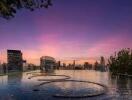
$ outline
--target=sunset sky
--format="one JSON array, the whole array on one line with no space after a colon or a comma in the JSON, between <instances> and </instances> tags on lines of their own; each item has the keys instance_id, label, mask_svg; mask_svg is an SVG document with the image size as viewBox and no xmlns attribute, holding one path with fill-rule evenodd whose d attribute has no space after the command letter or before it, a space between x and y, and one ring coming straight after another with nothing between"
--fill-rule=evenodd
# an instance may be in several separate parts
<instances>
[{"instance_id":1,"label":"sunset sky","mask_svg":"<svg viewBox=\"0 0 132 100\"><path fill-rule=\"evenodd\" d=\"M29 62L36 64L39 64L39 58L46 55L55 57L59 60L67 60L71 59L84 60L88 60L91 62L97 60L101 56L107 57L111 55L114 51L119 50L122 48L132 48L132 0L52 0L54 5L47 9L38 9L33 12L28 11L23 9L14 16L16 17L10 20L6 20L0 17L0 51L3 51L7 49L15 49L22 50L24 58Z\"/></svg>"}]
</instances>

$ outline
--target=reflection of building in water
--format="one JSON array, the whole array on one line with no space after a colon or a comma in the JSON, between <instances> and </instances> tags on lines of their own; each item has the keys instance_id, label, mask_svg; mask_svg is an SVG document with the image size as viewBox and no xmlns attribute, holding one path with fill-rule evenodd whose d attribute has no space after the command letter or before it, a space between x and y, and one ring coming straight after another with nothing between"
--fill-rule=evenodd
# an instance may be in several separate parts
<instances>
[{"instance_id":1,"label":"reflection of building in water","mask_svg":"<svg viewBox=\"0 0 132 100\"><path fill-rule=\"evenodd\" d=\"M7 56L8 64L8 70L10 71L17 70L21 71L23 66L22 52L19 50L7 50L7 54L8 58Z\"/></svg>"},{"instance_id":2,"label":"reflection of building in water","mask_svg":"<svg viewBox=\"0 0 132 100\"><path fill-rule=\"evenodd\" d=\"M8 75L8 84L14 85L18 85L17 86L21 84L22 76L22 72L18 73L13 73Z\"/></svg>"},{"instance_id":3,"label":"reflection of building in water","mask_svg":"<svg viewBox=\"0 0 132 100\"><path fill-rule=\"evenodd\" d=\"M8 77L8 75L3 75L5 76L0 76L0 87L5 86L7 85Z\"/></svg>"},{"instance_id":4,"label":"reflection of building in water","mask_svg":"<svg viewBox=\"0 0 132 100\"><path fill-rule=\"evenodd\" d=\"M56 62L54 58L49 56L44 56L40 58L40 66L41 70L50 71L52 71L56 66Z\"/></svg>"},{"instance_id":5,"label":"reflection of building in water","mask_svg":"<svg viewBox=\"0 0 132 100\"><path fill-rule=\"evenodd\" d=\"M28 65L26 60L23 60L23 71L27 71L27 69Z\"/></svg>"}]
</instances>

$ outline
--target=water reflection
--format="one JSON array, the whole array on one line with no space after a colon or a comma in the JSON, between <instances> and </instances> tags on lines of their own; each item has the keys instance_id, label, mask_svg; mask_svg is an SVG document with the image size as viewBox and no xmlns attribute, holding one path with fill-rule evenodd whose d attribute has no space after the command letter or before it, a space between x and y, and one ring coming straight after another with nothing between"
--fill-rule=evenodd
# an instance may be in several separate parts
<instances>
[{"instance_id":1,"label":"water reflection","mask_svg":"<svg viewBox=\"0 0 132 100\"><path fill-rule=\"evenodd\" d=\"M18 73L13 73L8 75L8 84L11 85L17 85L15 84L20 85L21 85L22 75L24 73L20 72Z\"/></svg>"},{"instance_id":2,"label":"water reflection","mask_svg":"<svg viewBox=\"0 0 132 100\"><path fill-rule=\"evenodd\" d=\"M118 92L120 97L122 97L122 99L127 99L125 100L129 99L129 95L132 95L132 86L131 88L132 85L131 80L127 78L123 77L125 76L121 77L121 76L117 78L117 92Z\"/></svg>"},{"instance_id":3,"label":"water reflection","mask_svg":"<svg viewBox=\"0 0 132 100\"><path fill-rule=\"evenodd\" d=\"M76 97L80 96L78 97L82 96L80 97L91 95L95 95L97 94L98 96L98 93L102 93L104 90L104 88L102 86L95 84L84 81L73 81L69 80L69 81L53 82L46 85L46 87L50 87L52 89L49 89L51 90L47 89L47 92L51 93L53 88L53 90L56 90L53 94L54 95L58 94L56 95L67 96L72 96ZM44 87L42 87L44 86L41 86L41 90L45 90L45 85ZM57 91L57 94L56 92Z\"/></svg>"},{"instance_id":4,"label":"water reflection","mask_svg":"<svg viewBox=\"0 0 132 100\"><path fill-rule=\"evenodd\" d=\"M4 88L3 87L7 86L8 82L7 84L8 80L8 75L3 75L5 76L0 76L0 88Z\"/></svg>"},{"instance_id":5,"label":"water reflection","mask_svg":"<svg viewBox=\"0 0 132 100\"><path fill-rule=\"evenodd\" d=\"M56 93L59 91L57 90L64 90L66 89L74 91L75 90L81 91L81 93L83 93L81 90L85 91L84 88L88 88L88 84L82 85L82 83L76 83L70 82L54 83L48 84L45 86L40 87L42 90L37 92L32 91L34 85L39 85L37 84L43 83L37 80L43 77L38 77L31 79L27 79L33 74L27 74L27 72L22 72L24 73L17 73L1 76L0 77L0 100L59 100L56 98L52 97L52 93ZM113 77L107 72L101 72L89 70L56 70L54 73L54 74L59 75L66 75L71 77L71 79L82 80L86 81L90 81L99 83L107 85L108 89L108 93L104 96L97 97L93 98L90 98L90 100L102 100L108 98L106 99L113 100L111 99L118 100L131 100L132 96L132 78L120 77ZM54 92L50 92L42 91L45 90L55 91ZM47 76L45 77L49 79L52 77L47 77ZM39 72L41 71L36 71ZM30 73L32 73L31 71Z\"/></svg>"}]
</instances>

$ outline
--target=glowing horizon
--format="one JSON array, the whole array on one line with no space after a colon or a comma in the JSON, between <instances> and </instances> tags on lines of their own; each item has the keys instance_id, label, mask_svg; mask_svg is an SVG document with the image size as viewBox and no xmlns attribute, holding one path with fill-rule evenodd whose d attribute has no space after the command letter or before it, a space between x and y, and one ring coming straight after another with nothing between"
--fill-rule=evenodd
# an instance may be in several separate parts
<instances>
[{"instance_id":1,"label":"glowing horizon","mask_svg":"<svg viewBox=\"0 0 132 100\"><path fill-rule=\"evenodd\" d=\"M132 48L132 29L131 31L132 21L132 1L128 0L124 1L124 0L117 1L113 0L109 1L104 0L100 1L95 0L89 1L91 0L77 0L76 3L72 0L70 2L70 4L68 0L56 0L52 3L55 4L47 10L43 9L37 10L33 12L30 12L23 10L18 13L15 18L8 21L4 20L0 18L0 52L7 49L15 49L23 51L23 58L27 60L30 63L39 64L39 60L41 56L47 56L45 55L51 56L59 60L71 60L80 58L80 60L88 61L91 63L99 59L100 56L107 58L116 51L120 50L122 48Z\"/></svg>"}]
</instances>

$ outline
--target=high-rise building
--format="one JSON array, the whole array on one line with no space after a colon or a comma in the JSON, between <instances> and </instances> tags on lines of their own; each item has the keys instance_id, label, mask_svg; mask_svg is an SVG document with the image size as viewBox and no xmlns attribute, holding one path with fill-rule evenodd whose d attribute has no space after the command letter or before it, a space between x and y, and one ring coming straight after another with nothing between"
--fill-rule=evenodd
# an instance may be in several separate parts
<instances>
[{"instance_id":1,"label":"high-rise building","mask_svg":"<svg viewBox=\"0 0 132 100\"><path fill-rule=\"evenodd\" d=\"M56 62L54 58L49 56L42 56L40 59L40 66L41 70L49 71L53 71L51 70L55 69L56 65Z\"/></svg>"},{"instance_id":2,"label":"high-rise building","mask_svg":"<svg viewBox=\"0 0 132 100\"><path fill-rule=\"evenodd\" d=\"M7 57L8 67L8 71L14 71L19 70L17 71L22 71L23 67L23 63L22 52L19 50L7 50Z\"/></svg>"}]
</instances>

